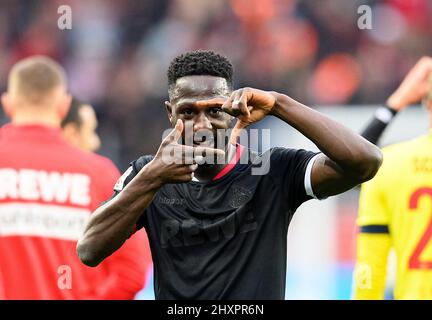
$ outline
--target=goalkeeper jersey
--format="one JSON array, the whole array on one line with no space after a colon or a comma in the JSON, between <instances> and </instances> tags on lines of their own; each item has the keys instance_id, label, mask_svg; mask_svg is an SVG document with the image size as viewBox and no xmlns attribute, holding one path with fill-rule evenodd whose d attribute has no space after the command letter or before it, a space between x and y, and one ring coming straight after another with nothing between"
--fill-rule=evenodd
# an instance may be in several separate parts
<instances>
[{"instance_id":1,"label":"goalkeeper jersey","mask_svg":"<svg viewBox=\"0 0 432 320\"><path fill-rule=\"evenodd\" d=\"M355 290L355 298L382 298L384 294L386 260L388 252L391 247L395 250L397 263L394 295L395 299L432 299L432 133L413 140L393 145L383 149L384 160L383 164L375 178L363 184L360 197L358 223L359 227Z\"/></svg>"}]
</instances>

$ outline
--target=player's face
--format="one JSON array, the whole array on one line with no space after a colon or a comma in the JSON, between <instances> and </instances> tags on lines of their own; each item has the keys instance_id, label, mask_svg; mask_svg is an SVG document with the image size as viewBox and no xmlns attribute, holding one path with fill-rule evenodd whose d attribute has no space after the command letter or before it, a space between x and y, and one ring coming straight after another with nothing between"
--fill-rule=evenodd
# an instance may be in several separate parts
<instances>
[{"instance_id":1,"label":"player's face","mask_svg":"<svg viewBox=\"0 0 432 320\"><path fill-rule=\"evenodd\" d=\"M80 147L85 150L93 152L97 150L100 146L100 140L98 135L96 131L98 123L94 109L90 106L87 105L80 108L79 113L82 120L82 124L79 130Z\"/></svg>"},{"instance_id":2,"label":"player's face","mask_svg":"<svg viewBox=\"0 0 432 320\"><path fill-rule=\"evenodd\" d=\"M217 147L219 146L225 149L228 141L225 137L225 132L229 127L232 117L221 110L221 105L215 104L201 105L197 105L197 101L207 100L217 98L228 98L231 92L225 79L220 77L208 76L187 76L178 79L172 94L170 102L166 103L168 114L171 122L174 126L178 118L184 121L185 126L183 142L191 142L196 146Z\"/></svg>"},{"instance_id":3,"label":"player's face","mask_svg":"<svg viewBox=\"0 0 432 320\"><path fill-rule=\"evenodd\" d=\"M79 126L75 123L70 123L66 125L63 129L63 134L66 140L73 145L85 151L95 152L100 146L100 141L99 137L96 132L97 126L97 119L94 111L92 107L88 105L84 105L79 110L79 115L81 119L81 126Z\"/></svg>"}]
</instances>

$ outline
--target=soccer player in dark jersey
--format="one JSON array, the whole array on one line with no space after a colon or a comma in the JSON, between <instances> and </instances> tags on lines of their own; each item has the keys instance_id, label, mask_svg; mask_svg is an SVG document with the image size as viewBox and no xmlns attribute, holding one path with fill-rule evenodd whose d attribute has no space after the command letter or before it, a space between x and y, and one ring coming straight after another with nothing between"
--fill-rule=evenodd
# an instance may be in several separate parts
<instances>
[{"instance_id":1,"label":"soccer player in dark jersey","mask_svg":"<svg viewBox=\"0 0 432 320\"><path fill-rule=\"evenodd\" d=\"M169 97L166 107L170 122L175 128L164 140L154 156L144 156L134 161L116 185L113 197L94 212L76 248L82 262L94 267L115 251L139 228L146 227L154 261L156 299L283 299L285 291L288 225L296 209L304 202L313 198L324 198L341 193L373 177L380 166L382 158L378 148L360 136L331 119L283 94L247 88L232 91L232 65L225 57L210 51L196 51L183 54L175 58L168 69ZM243 129L269 115L276 116L302 133L318 146L320 153L284 148L272 148L261 155L235 142ZM201 159L194 159L201 165L190 164L190 151L200 154L206 148L205 159L213 159L212 155L223 152L226 164L201 163ZM238 118L230 139L225 139L220 133L228 129L233 116ZM167 163L163 156L172 153L183 156L183 163ZM252 174L258 164L270 168L266 174ZM212 132L213 136L205 141L195 137L202 131ZM178 140L186 141L191 138L183 133L193 130L192 146L182 145ZM216 140L222 146L218 152L210 148Z\"/></svg>"}]
</instances>

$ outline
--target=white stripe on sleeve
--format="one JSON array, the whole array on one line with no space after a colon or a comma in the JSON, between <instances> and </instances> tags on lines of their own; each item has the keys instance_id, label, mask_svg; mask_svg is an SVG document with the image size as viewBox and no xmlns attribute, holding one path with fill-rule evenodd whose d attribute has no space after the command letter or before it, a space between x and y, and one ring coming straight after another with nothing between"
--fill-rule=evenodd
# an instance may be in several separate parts
<instances>
[{"instance_id":1,"label":"white stripe on sleeve","mask_svg":"<svg viewBox=\"0 0 432 320\"><path fill-rule=\"evenodd\" d=\"M319 153L311 158L308 163L306 169L305 174L304 183L306 194L316 199L318 199L315 195L312 189L311 176L313 165L315 161L318 157L322 155L322 153Z\"/></svg>"}]
</instances>

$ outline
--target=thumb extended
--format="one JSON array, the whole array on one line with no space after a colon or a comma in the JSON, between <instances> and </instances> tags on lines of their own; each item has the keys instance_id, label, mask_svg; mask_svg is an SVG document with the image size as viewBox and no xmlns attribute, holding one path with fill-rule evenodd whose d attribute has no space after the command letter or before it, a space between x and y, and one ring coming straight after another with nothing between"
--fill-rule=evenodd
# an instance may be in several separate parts
<instances>
[{"instance_id":1,"label":"thumb extended","mask_svg":"<svg viewBox=\"0 0 432 320\"><path fill-rule=\"evenodd\" d=\"M230 138L230 143L235 145L237 142L238 137L240 136L242 131L248 126L248 124L238 119L233 129L232 130Z\"/></svg>"}]
</instances>

